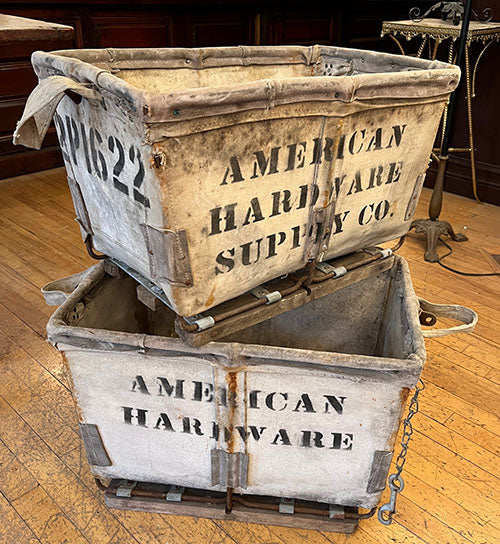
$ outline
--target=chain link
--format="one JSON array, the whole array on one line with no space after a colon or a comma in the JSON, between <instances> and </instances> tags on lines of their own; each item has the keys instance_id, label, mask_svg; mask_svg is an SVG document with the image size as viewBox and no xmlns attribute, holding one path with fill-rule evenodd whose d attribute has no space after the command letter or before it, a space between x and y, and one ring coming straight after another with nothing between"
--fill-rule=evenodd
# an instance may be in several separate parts
<instances>
[{"instance_id":1,"label":"chain link","mask_svg":"<svg viewBox=\"0 0 500 544\"><path fill-rule=\"evenodd\" d=\"M424 382L420 379L416 386L414 394L410 401L408 414L403 423L403 432L401 442L401 450L395 462L396 472L389 476L388 482L391 493L389 502L380 507L378 513L378 518L381 523L385 525L391 525L393 516L396 511L396 502L398 494L404 489L404 481L401 475L405 465L408 448L414 429L411 420L419 411L419 393L426 388ZM383 515L386 511L386 516Z\"/></svg>"}]
</instances>

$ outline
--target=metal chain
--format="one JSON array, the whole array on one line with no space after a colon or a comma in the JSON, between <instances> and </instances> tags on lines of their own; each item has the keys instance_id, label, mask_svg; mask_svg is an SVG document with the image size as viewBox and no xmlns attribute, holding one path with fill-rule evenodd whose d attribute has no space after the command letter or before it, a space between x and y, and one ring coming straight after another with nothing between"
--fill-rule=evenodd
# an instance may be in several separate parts
<instances>
[{"instance_id":1,"label":"metal chain","mask_svg":"<svg viewBox=\"0 0 500 544\"><path fill-rule=\"evenodd\" d=\"M419 403L418 398L421 391L425 389L425 383L420 379L416 386L415 392L409 404L408 414L403 423L403 432L401 442L401 450L395 462L396 472L390 475L388 479L389 487L391 491L389 502L380 507L378 513L379 522L385 525L391 525L393 516L396 511L396 502L398 494L404 490L404 481L401 475L405 465L408 448L413 432L412 418L419 412ZM383 515L386 511L387 515Z\"/></svg>"}]
</instances>

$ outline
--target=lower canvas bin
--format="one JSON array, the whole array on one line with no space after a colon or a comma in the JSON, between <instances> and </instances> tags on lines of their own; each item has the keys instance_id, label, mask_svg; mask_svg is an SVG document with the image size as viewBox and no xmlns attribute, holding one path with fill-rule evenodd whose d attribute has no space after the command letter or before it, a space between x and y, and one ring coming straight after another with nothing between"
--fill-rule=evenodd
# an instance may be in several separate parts
<instances>
[{"instance_id":1,"label":"lower canvas bin","mask_svg":"<svg viewBox=\"0 0 500 544\"><path fill-rule=\"evenodd\" d=\"M370 509L376 505L385 486L403 404L419 378L426 355L418 315L420 306L412 287L406 262L397 256L392 267L386 271L205 346L194 348L174 336L174 314L167 306L154 313L136 299L136 282L130 277L114 278L106 274L102 262L77 279L78 286L56 311L48 323L48 337L66 357L72 380L91 472L99 479L113 479L173 485L217 492L289 498Z\"/></svg>"}]
</instances>

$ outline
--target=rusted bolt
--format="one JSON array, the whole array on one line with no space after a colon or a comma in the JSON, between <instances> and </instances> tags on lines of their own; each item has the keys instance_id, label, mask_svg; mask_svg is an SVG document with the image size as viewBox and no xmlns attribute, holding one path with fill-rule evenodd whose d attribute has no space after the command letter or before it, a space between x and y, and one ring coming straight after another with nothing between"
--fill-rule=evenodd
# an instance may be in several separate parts
<instances>
[{"instance_id":1,"label":"rusted bolt","mask_svg":"<svg viewBox=\"0 0 500 544\"><path fill-rule=\"evenodd\" d=\"M165 165L166 163L166 155L162 152L156 152L153 156L153 164L155 168L159 168Z\"/></svg>"}]
</instances>

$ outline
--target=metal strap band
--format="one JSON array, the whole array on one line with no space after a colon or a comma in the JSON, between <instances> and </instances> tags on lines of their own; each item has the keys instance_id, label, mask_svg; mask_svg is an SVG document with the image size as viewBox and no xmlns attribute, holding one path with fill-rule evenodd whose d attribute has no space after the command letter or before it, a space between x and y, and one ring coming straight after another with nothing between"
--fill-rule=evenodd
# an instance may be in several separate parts
<instances>
[{"instance_id":1,"label":"metal strap band","mask_svg":"<svg viewBox=\"0 0 500 544\"><path fill-rule=\"evenodd\" d=\"M132 490L136 487L137 483L136 481L131 481L123 480L123 482L116 490L116 496L119 497L130 498L131 496Z\"/></svg>"},{"instance_id":2,"label":"metal strap band","mask_svg":"<svg viewBox=\"0 0 500 544\"><path fill-rule=\"evenodd\" d=\"M212 485L219 485L232 488L239 487L245 489L247 485L248 459L248 455L241 452L229 453L223 450L216 449L211 451Z\"/></svg>"},{"instance_id":3,"label":"metal strap band","mask_svg":"<svg viewBox=\"0 0 500 544\"><path fill-rule=\"evenodd\" d=\"M295 500L296 499L290 498L280 498L279 509L279 513L284 514L294 514Z\"/></svg>"},{"instance_id":4,"label":"metal strap band","mask_svg":"<svg viewBox=\"0 0 500 544\"><path fill-rule=\"evenodd\" d=\"M259 299L266 299L266 304L271 304L280 300L281 300L282 296L279 291L269 292L266 288L262 287L257 287L249 291L254 296Z\"/></svg>"},{"instance_id":5,"label":"metal strap band","mask_svg":"<svg viewBox=\"0 0 500 544\"><path fill-rule=\"evenodd\" d=\"M392 249L388 248L384 249L377 247L372 246L370 247L363 248L363 251L373 256L378 255L380 255L380 258L383 259L389 257L393 255L393 253Z\"/></svg>"},{"instance_id":6,"label":"metal strap band","mask_svg":"<svg viewBox=\"0 0 500 544\"><path fill-rule=\"evenodd\" d=\"M347 273L347 269L343 266L335 267L326 262L321 262L316 264L316 268L325 274L333 274L334 277L339 277L343 276Z\"/></svg>"},{"instance_id":7,"label":"metal strap band","mask_svg":"<svg viewBox=\"0 0 500 544\"><path fill-rule=\"evenodd\" d=\"M169 490L166 495L166 501L171 502L181 502L182 500L182 495L185 491L185 487L177 486L172 486Z\"/></svg>"},{"instance_id":8,"label":"metal strap band","mask_svg":"<svg viewBox=\"0 0 500 544\"><path fill-rule=\"evenodd\" d=\"M384 259L388 257L392 256L393 253L391 249L389 248L385 249L380 249L381 259Z\"/></svg>"},{"instance_id":9,"label":"metal strap band","mask_svg":"<svg viewBox=\"0 0 500 544\"><path fill-rule=\"evenodd\" d=\"M102 441L102 439L98 427L94 424L80 424L80 430L88 461L90 465L99 466L111 466L112 463Z\"/></svg>"},{"instance_id":10,"label":"metal strap band","mask_svg":"<svg viewBox=\"0 0 500 544\"><path fill-rule=\"evenodd\" d=\"M345 510L343 507L330 504L329 507L329 518L334 519L344 519L345 517Z\"/></svg>"},{"instance_id":11,"label":"metal strap band","mask_svg":"<svg viewBox=\"0 0 500 544\"><path fill-rule=\"evenodd\" d=\"M211 316L207 316L202 318L201 318L193 322L197 326L199 331L205 330L214 326L215 325L215 321L213 317Z\"/></svg>"}]
</instances>

